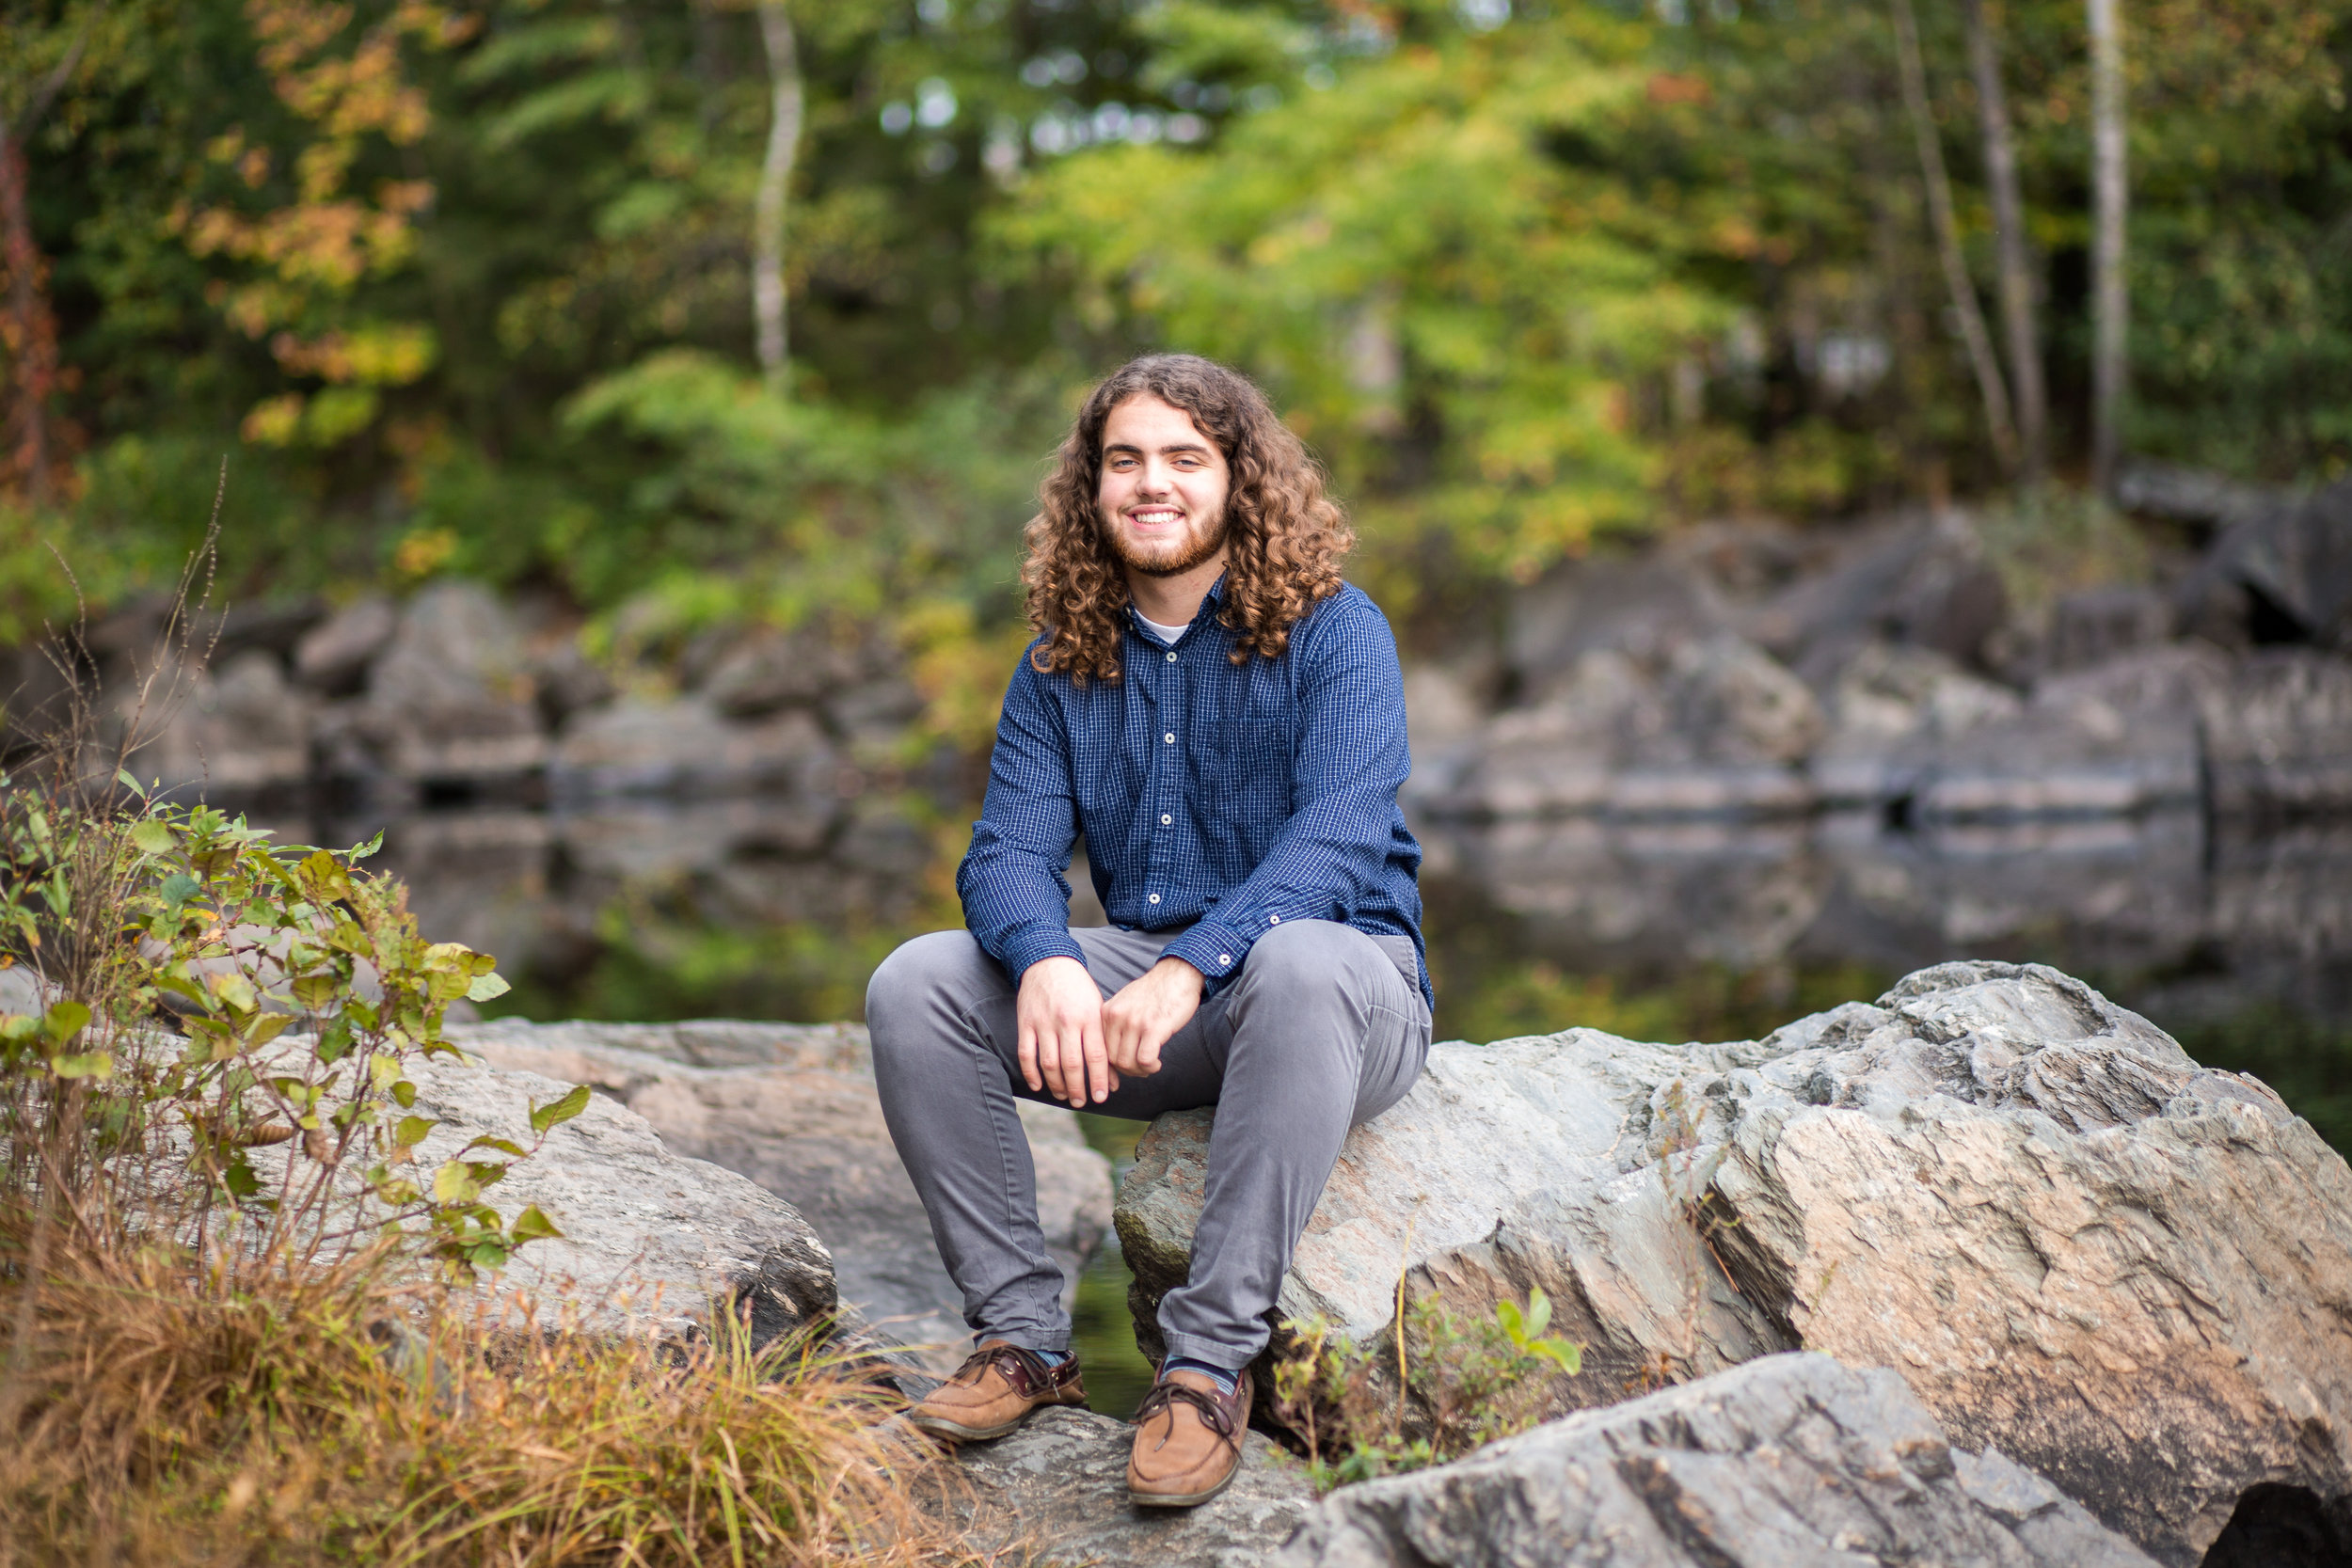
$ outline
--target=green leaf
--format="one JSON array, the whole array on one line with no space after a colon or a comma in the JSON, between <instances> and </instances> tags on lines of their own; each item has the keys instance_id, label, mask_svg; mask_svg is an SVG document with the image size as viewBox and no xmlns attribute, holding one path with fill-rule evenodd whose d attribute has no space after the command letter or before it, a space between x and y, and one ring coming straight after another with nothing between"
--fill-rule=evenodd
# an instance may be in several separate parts
<instances>
[{"instance_id":1,"label":"green leaf","mask_svg":"<svg viewBox=\"0 0 2352 1568\"><path fill-rule=\"evenodd\" d=\"M116 780L143 800L147 794L146 789L139 784L138 780L124 768L119 768Z\"/></svg>"},{"instance_id":2,"label":"green leaf","mask_svg":"<svg viewBox=\"0 0 2352 1568\"><path fill-rule=\"evenodd\" d=\"M533 1105L530 1112L530 1120L534 1132L543 1135L554 1127L577 1117L586 1108L592 1092L587 1085L578 1085L558 1100L545 1106Z\"/></svg>"},{"instance_id":3,"label":"green leaf","mask_svg":"<svg viewBox=\"0 0 2352 1568\"><path fill-rule=\"evenodd\" d=\"M396 1147L412 1148L421 1143L437 1122L425 1117L413 1115L403 1118L395 1125L393 1136Z\"/></svg>"},{"instance_id":4,"label":"green leaf","mask_svg":"<svg viewBox=\"0 0 2352 1568\"><path fill-rule=\"evenodd\" d=\"M416 1088L412 1082L403 1079L391 1085L389 1092L393 1100L404 1109L408 1109L414 1105L417 1096Z\"/></svg>"},{"instance_id":5,"label":"green leaf","mask_svg":"<svg viewBox=\"0 0 2352 1568\"><path fill-rule=\"evenodd\" d=\"M452 1160L437 1169L433 1178L432 1191L435 1201L446 1204L473 1202L480 1197L481 1186L466 1164Z\"/></svg>"},{"instance_id":6,"label":"green leaf","mask_svg":"<svg viewBox=\"0 0 2352 1568\"><path fill-rule=\"evenodd\" d=\"M512 1141L486 1134L474 1137L461 1151L461 1155L478 1148L488 1148L518 1159L528 1157L528 1151Z\"/></svg>"},{"instance_id":7,"label":"green leaf","mask_svg":"<svg viewBox=\"0 0 2352 1568\"><path fill-rule=\"evenodd\" d=\"M516 1245L540 1239L562 1239L564 1234L536 1204L525 1206L509 1228L510 1240Z\"/></svg>"},{"instance_id":8,"label":"green leaf","mask_svg":"<svg viewBox=\"0 0 2352 1568\"><path fill-rule=\"evenodd\" d=\"M61 1055L50 1058L50 1069L56 1076L65 1079L95 1078L100 1079L111 1078L113 1069L113 1058L110 1053L100 1052L74 1055Z\"/></svg>"},{"instance_id":9,"label":"green leaf","mask_svg":"<svg viewBox=\"0 0 2352 1568\"><path fill-rule=\"evenodd\" d=\"M489 1001L507 993L511 988L503 978L494 972L473 977L466 994L469 1000L478 1003Z\"/></svg>"},{"instance_id":10,"label":"green leaf","mask_svg":"<svg viewBox=\"0 0 2352 1568\"><path fill-rule=\"evenodd\" d=\"M175 846L176 840L168 825L152 817L140 820L133 828L130 834L131 844L144 854L154 856L168 853Z\"/></svg>"},{"instance_id":11,"label":"green leaf","mask_svg":"<svg viewBox=\"0 0 2352 1568\"><path fill-rule=\"evenodd\" d=\"M87 1024L91 1016L90 1009L79 1001L65 1000L54 1004L47 1009L43 1019L43 1029L57 1045L64 1046Z\"/></svg>"},{"instance_id":12,"label":"green leaf","mask_svg":"<svg viewBox=\"0 0 2352 1568\"><path fill-rule=\"evenodd\" d=\"M1531 1287L1525 1330L1528 1338L1534 1338L1542 1336L1551 1318L1551 1305L1540 1287Z\"/></svg>"},{"instance_id":13,"label":"green leaf","mask_svg":"<svg viewBox=\"0 0 2352 1568\"><path fill-rule=\"evenodd\" d=\"M186 872L174 872L165 879L159 891L168 909L175 912L190 899L200 892L200 883Z\"/></svg>"}]
</instances>

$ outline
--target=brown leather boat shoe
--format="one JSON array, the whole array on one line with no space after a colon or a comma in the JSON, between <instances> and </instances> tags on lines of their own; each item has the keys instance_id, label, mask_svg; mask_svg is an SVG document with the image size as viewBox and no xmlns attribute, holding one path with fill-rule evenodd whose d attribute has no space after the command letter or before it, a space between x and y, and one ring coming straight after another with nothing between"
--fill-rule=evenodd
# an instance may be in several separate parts
<instances>
[{"instance_id":1,"label":"brown leather boat shoe","mask_svg":"<svg viewBox=\"0 0 2352 1568\"><path fill-rule=\"evenodd\" d=\"M998 1338L983 1342L949 1379L911 1409L907 1419L926 1433L953 1442L988 1440L1010 1433L1034 1410L1043 1405L1084 1405L1086 1399L1075 1354L1051 1365L1033 1353Z\"/></svg>"},{"instance_id":2,"label":"brown leather boat shoe","mask_svg":"<svg viewBox=\"0 0 2352 1568\"><path fill-rule=\"evenodd\" d=\"M1136 1429L1127 1476L1131 1501L1137 1506L1166 1508L1190 1507L1204 1503L1226 1489L1239 1470L1242 1436L1252 1401L1248 1372L1239 1373L1233 1394L1223 1394L1210 1376L1187 1370L1164 1372L1136 1412Z\"/></svg>"}]
</instances>

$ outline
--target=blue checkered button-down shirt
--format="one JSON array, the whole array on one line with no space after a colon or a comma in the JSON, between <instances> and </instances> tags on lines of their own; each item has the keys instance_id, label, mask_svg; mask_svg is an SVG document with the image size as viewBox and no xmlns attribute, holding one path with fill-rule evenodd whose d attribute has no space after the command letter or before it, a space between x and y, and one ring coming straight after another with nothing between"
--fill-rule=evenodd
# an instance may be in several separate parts
<instances>
[{"instance_id":1,"label":"blue checkered button-down shirt","mask_svg":"<svg viewBox=\"0 0 2352 1568\"><path fill-rule=\"evenodd\" d=\"M1066 871L1076 836L1084 834L1094 886L1112 922L1147 932L1186 927L1164 950L1200 970L1212 993L1234 977L1255 942L1284 920L1324 919L1422 942L1417 873L1422 852L1404 823L1395 797L1410 768L1399 662L1390 627L1375 604L1352 585L1323 600L1295 626L1281 657L1231 662L1232 634L1220 626L1221 582L1172 648L1130 621L1122 650L1123 679L1077 685L1069 675L1039 673L1025 652L1004 702L983 809L957 879L968 928L1016 980L1031 964L1052 956L1085 957L1068 930Z\"/></svg>"}]
</instances>

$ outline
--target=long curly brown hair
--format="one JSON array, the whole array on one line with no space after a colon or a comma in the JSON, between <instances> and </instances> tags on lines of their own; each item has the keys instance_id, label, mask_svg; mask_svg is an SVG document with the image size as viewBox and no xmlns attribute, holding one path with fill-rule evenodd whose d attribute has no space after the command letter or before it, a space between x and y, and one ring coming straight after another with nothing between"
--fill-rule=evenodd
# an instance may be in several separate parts
<instances>
[{"instance_id":1,"label":"long curly brown hair","mask_svg":"<svg viewBox=\"0 0 2352 1568\"><path fill-rule=\"evenodd\" d=\"M1059 450L1056 468L1041 488L1041 512L1026 526L1024 578L1029 625L1044 638L1030 656L1040 672L1119 680L1123 614L1131 599L1123 569L1105 536L1098 503L1104 430L1113 409L1136 395L1151 395L1184 412L1223 454L1232 473L1226 518L1228 559L1221 623L1235 634L1232 661L1279 657L1296 622L1343 585L1342 564L1356 540L1343 510L1327 493L1324 471L1249 380L1223 365L1191 355L1165 354L1136 357L1094 388Z\"/></svg>"}]
</instances>

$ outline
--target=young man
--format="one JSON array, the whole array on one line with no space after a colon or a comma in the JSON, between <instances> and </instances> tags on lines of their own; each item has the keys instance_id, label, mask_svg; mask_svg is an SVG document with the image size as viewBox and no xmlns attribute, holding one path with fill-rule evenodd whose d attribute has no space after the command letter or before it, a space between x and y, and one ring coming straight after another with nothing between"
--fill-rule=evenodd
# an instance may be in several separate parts
<instances>
[{"instance_id":1,"label":"young man","mask_svg":"<svg viewBox=\"0 0 2352 1568\"><path fill-rule=\"evenodd\" d=\"M1039 634L1016 670L1003 707L984 807L957 879L969 930L928 935L898 949L872 977L867 1011L882 1108L980 1347L912 1417L951 1441L1001 1436L1041 1404L1084 1402L1057 1269L1045 1251L1015 1095L1139 1119L1212 1103L1216 1113L1189 1278L1158 1309L1168 1354L1140 1411L1127 1481L1145 1506L1192 1506L1218 1494L1233 1476L1251 1395L1247 1368L1269 1338L1265 1316L1349 1128L1400 1100L1422 1069L1432 1030L1416 877L1422 855L1395 803L1409 767L1399 663L1385 618L1340 572L1353 536L1311 460L1249 381L1213 361L1168 354L1133 361L1093 391L1064 443L1027 535L1028 613ZM1070 930L1064 873L1079 833L1111 927Z\"/></svg>"}]
</instances>

